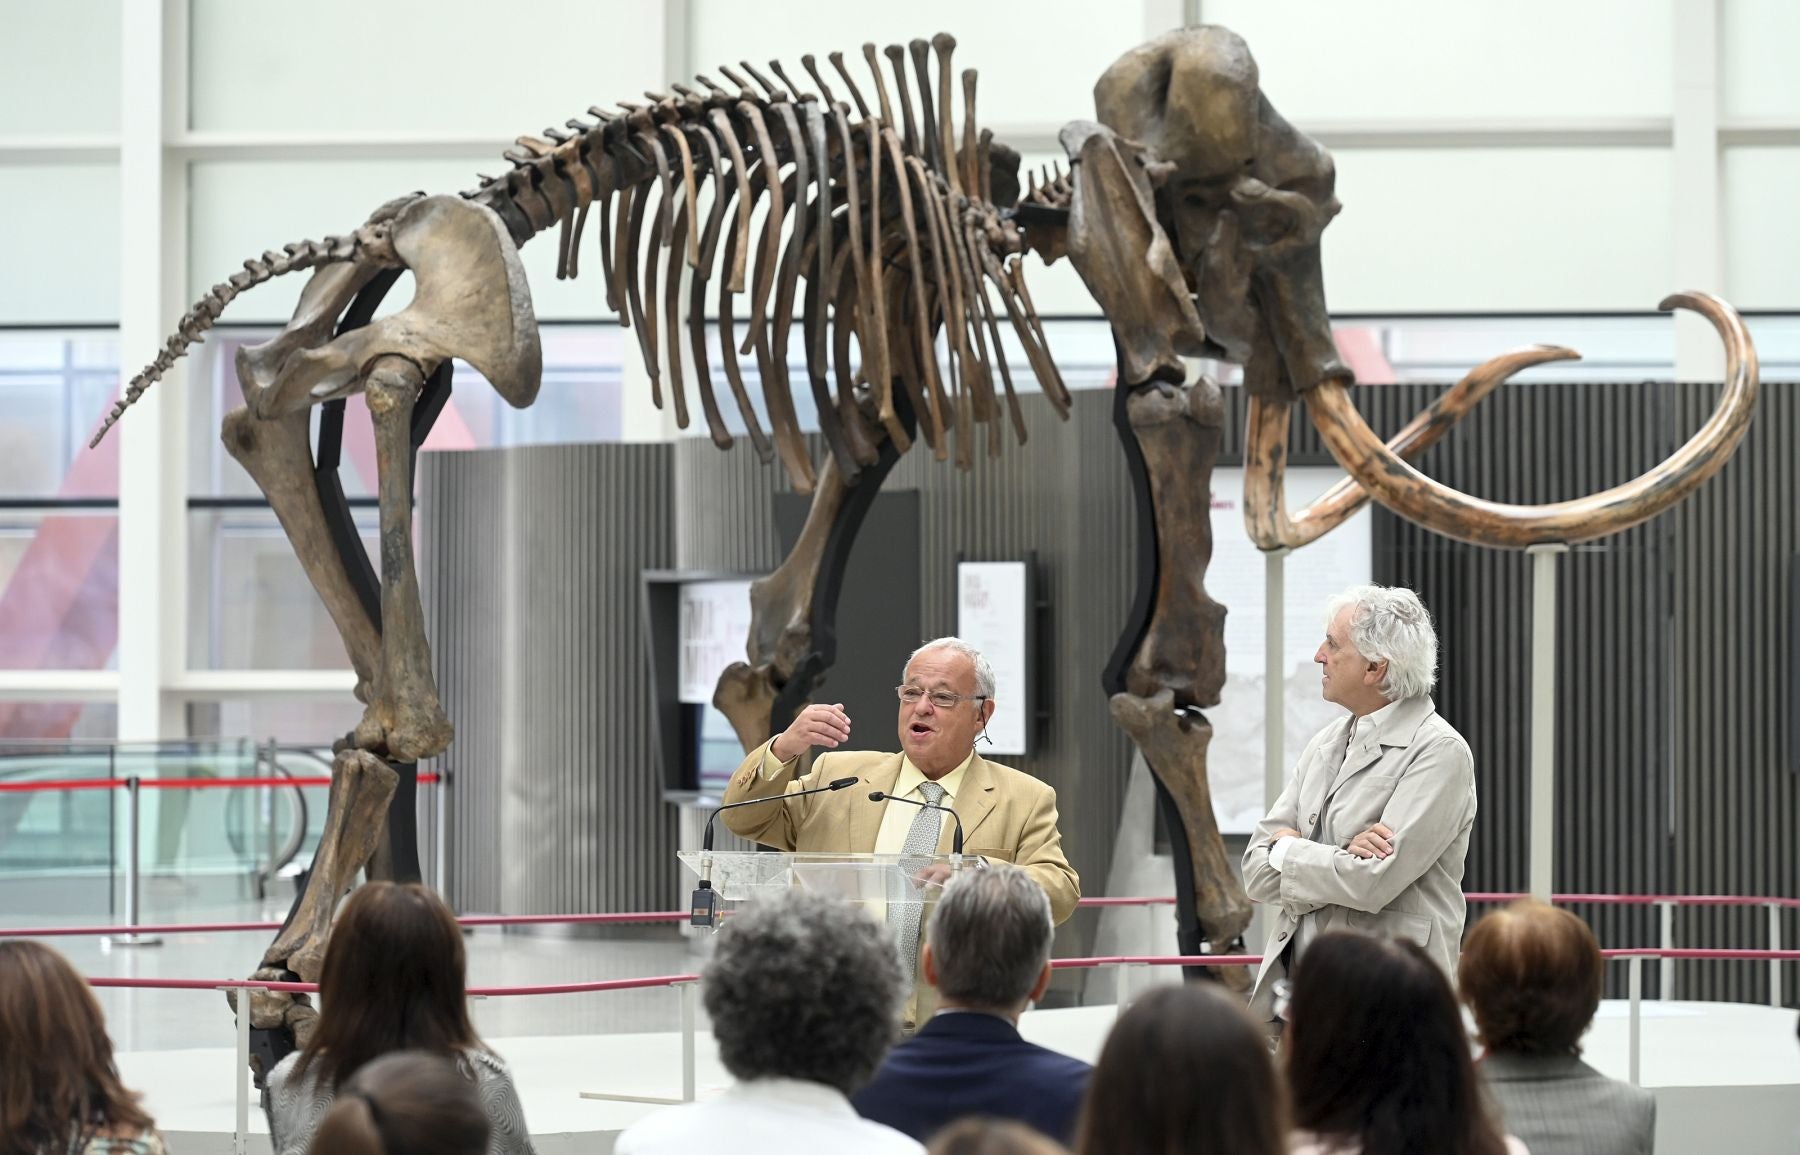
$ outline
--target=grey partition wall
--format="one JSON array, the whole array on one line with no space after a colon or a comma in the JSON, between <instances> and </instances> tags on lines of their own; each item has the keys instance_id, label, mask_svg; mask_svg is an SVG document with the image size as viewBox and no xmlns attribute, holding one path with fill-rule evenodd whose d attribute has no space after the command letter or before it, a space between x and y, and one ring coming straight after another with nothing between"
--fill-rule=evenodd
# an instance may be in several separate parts
<instances>
[{"instance_id":1,"label":"grey partition wall","mask_svg":"<svg viewBox=\"0 0 1800 1155\"><path fill-rule=\"evenodd\" d=\"M671 909L677 887L675 818L653 769L651 697L640 634L640 573L671 564L674 519L668 445L601 444L422 454L420 461L420 567L440 689L457 738L439 764L453 775L448 855L451 900L461 912L530 913Z\"/></svg>"}]
</instances>

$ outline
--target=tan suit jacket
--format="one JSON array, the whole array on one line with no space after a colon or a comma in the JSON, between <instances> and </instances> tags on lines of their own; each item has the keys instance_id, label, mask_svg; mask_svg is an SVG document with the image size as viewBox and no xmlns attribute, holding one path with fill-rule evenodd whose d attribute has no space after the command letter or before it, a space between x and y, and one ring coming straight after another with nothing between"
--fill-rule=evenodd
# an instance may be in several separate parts
<instances>
[{"instance_id":1,"label":"tan suit jacket","mask_svg":"<svg viewBox=\"0 0 1800 1155\"><path fill-rule=\"evenodd\" d=\"M719 816L733 833L783 851L873 853L886 804L868 800L873 790L891 791L900 776L902 754L867 751L822 752L804 777L791 772L766 780L761 774L767 743L751 752L732 777L722 801L727 804L821 786L843 776L858 775L860 784L843 790L723 812ZM1072 913L1080 896L1079 878L1062 853L1054 789L1032 776L976 755L970 762L953 806L965 831L965 853L1018 865L1039 882L1049 897L1055 923L1062 924ZM952 841L952 824L946 822L938 853L949 854Z\"/></svg>"},{"instance_id":2,"label":"tan suit jacket","mask_svg":"<svg viewBox=\"0 0 1800 1155\"><path fill-rule=\"evenodd\" d=\"M1362 726L1345 757L1351 716L1324 727L1306 747L1284 791L1252 837L1242 863L1249 897L1276 908L1276 920L1251 999L1251 1012L1264 1021L1272 1020L1272 983L1286 973L1280 958L1303 919L1312 920L1311 932L1352 930L1418 942L1450 977L1455 975L1466 911L1461 882L1476 803L1472 756L1466 741L1436 711L1429 696L1403 700L1375 726ZM1362 859L1345 850L1350 841L1379 821L1394 831L1393 853L1384 859ZM1303 837L1287 848L1281 872L1268 863L1274 832L1285 827L1300 831Z\"/></svg>"}]
</instances>

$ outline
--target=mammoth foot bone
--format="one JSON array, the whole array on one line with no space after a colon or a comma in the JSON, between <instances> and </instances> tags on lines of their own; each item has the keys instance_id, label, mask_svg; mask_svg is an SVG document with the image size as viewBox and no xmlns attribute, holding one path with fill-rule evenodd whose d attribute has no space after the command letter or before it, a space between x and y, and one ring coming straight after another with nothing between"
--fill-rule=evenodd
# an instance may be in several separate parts
<instances>
[{"instance_id":1,"label":"mammoth foot bone","mask_svg":"<svg viewBox=\"0 0 1800 1155\"><path fill-rule=\"evenodd\" d=\"M399 784L399 774L382 759L365 751L351 749L338 752L334 758L325 825L305 889L251 979L316 982L321 974L328 933L337 904L379 846L390 806ZM250 999L251 1027L261 1032L288 1032L294 1045L304 1045L317 1015L306 995L287 992L261 992ZM229 999L235 1009L239 1000Z\"/></svg>"}]
</instances>

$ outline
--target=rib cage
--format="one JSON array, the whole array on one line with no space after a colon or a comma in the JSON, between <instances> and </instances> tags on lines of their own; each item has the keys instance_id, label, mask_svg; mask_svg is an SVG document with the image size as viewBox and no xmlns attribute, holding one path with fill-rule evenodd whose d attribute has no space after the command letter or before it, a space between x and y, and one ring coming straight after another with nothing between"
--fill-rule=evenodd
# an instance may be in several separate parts
<instances>
[{"instance_id":1,"label":"rib cage","mask_svg":"<svg viewBox=\"0 0 1800 1155\"><path fill-rule=\"evenodd\" d=\"M976 426L985 426L989 454L999 453L1007 414L1021 443L1026 435L1000 336L1001 315L1009 323L1047 397L1066 416L1068 393L1050 356L1022 274L1023 233L1010 217L1018 186L1004 167L996 189L994 163L1017 160L976 125L974 69L963 72L962 133L956 139L951 79L952 36L886 48L893 95L872 43L862 49L876 101L872 108L839 52L829 58L856 108L837 98L810 55L801 60L817 91L801 91L778 62L770 62L780 85L750 63L720 69L735 91L704 76L662 92L523 138L504 154L513 167L462 195L497 212L517 245L555 228L558 278L577 277L589 216L597 216L606 305L636 335L658 407L666 386L680 428L692 421L678 326L684 317L700 413L715 444L732 445L714 387L707 345L706 293L715 280L721 368L754 449L765 462L778 454L796 487L810 491L815 477L794 412L787 362L790 323L797 312L803 326L805 371L825 441L848 481L875 461L884 436L903 452L911 441L892 392L898 377L921 435L937 456L972 464ZM342 260L399 263L380 226L405 200L388 204L353 237L288 247L319 257L308 264L266 253L184 316L164 354L133 381L101 433L207 329L234 292L287 271ZM739 356L755 355L771 431L762 429L743 380ZM740 341L735 297L751 297ZM941 330L947 357L940 366L934 341ZM937 57L935 94L928 60Z\"/></svg>"}]
</instances>

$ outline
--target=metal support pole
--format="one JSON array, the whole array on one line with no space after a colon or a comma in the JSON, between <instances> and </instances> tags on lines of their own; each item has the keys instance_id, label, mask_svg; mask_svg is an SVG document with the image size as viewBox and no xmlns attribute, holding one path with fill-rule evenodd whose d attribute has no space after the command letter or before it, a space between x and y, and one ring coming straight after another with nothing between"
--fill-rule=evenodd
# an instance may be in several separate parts
<instances>
[{"instance_id":1,"label":"metal support pole","mask_svg":"<svg viewBox=\"0 0 1800 1155\"><path fill-rule=\"evenodd\" d=\"M1629 1081L1634 1085L1641 1085L1641 1071L1640 1067L1641 1049L1642 956L1629 957L1629 1020L1628 1031Z\"/></svg>"},{"instance_id":2,"label":"metal support pole","mask_svg":"<svg viewBox=\"0 0 1800 1155\"><path fill-rule=\"evenodd\" d=\"M1130 1005L1132 996L1138 984L1134 976L1136 971L1144 969L1144 964L1125 963L1117 967L1115 984L1116 996L1115 1019L1122 1017Z\"/></svg>"},{"instance_id":3,"label":"metal support pole","mask_svg":"<svg viewBox=\"0 0 1800 1155\"><path fill-rule=\"evenodd\" d=\"M1547 543L1527 547L1533 562L1533 599L1531 669L1531 719L1529 892L1533 898L1549 903L1553 892L1554 854L1555 659L1557 596L1557 557L1569 548L1563 543Z\"/></svg>"},{"instance_id":4,"label":"metal support pole","mask_svg":"<svg viewBox=\"0 0 1800 1155\"><path fill-rule=\"evenodd\" d=\"M1265 807L1272 807L1284 788L1285 778L1284 732L1285 728L1285 558L1290 551L1286 548L1265 552L1265 667L1264 738Z\"/></svg>"},{"instance_id":5,"label":"metal support pole","mask_svg":"<svg viewBox=\"0 0 1800 1155\"><path fill-rule=\"evenodd\" d=\"M696 1097L696 1066L695 1049L697 984L690 982L679 985L681 1030L682 1084L682 1102L693 1103Z\"/></svg>"},{"instance_id":6,"label":"metal support pole","mask_svg":"<svg viewBox=\"0 0 1800 1155\"><path fill-rule=\"evenodd\" d=\"M450 900L447 885L447 801L446 794L449 784L449 771L441 765L437 771L437 779L432 788L434 812L434 876L436 888L448 904Z\"/></svg>"},{"instance_id":7,"label":"metal support pole","mask_svg":"<svg viewBox=\"0 0 1800 1155\"><path fill-rule=\"evenodd\" d=\"M1660 923L1659 946L1661 950L1668 951L1674 949L1674 904L1669 902L1658 902ZM1675 959L1665 956L1660 960L1659 983L1659 1001L1672 1001L1674 997L1675 967Z\"/></svg>"},{"instance_id":8,"label":"metal support pole","mask_svg":"<svg viewBox=\"0 0 1800 1155\"><path fill-rule=\"evenodd\" d=\"M1767 906L1769 922L1769 950L1773 952L1782 951L1781 905L1772 903ZM1777 1008L1783 1007L1782 977L1782 960L1773 957L1770 961L1770 1006Z\"/></svg>"},{"instance_id":9,"label":"metal support pole","mask_svg":"<svg viewBox=\"0 0 1800 1155\"><path fill-rule=\"evenodd\" d=\"M1156 947L1159 935L1163 928L1159 918L1160 908L1154 904L1146 904L1143 909L1147 912L1147 936L1143 951L1147 955L1157 954Z\"/></svg>"},{"instance_id":10,"label":"metal support pole","mask_svg":"<svg viewBox=\"0 0 1800 1155\"><path fill-rule=\"evenodd\" d=\"M235 987L237 998L236 1031L236 1111L233 1150L235 1155L247 1155L248 1140L250 1083L252 1077L249 1065L250 1002L255 994L264 993L267 988ZM230 993L231 988L220 988Z\"/></svg>"},{"instance_id":11,"label":"metal support pole","mask_svg":"<svg viewBox=\"0 0 1800 1155\"><path fill-rule=\"evenodd\" d=\"M128 798L128 848L125 867L126 926L136 928L140 923L140 777L133 775L125 780ZM135 929L127 934L105 937L102 941L107 947L124 946L156 946L162 943L157 936L136 934Z\"/></svg>"}]
</instances>

